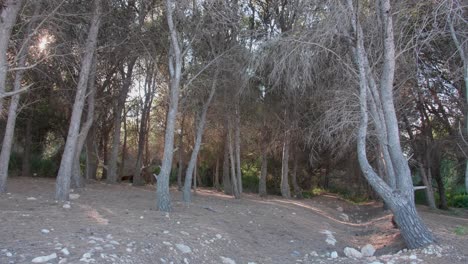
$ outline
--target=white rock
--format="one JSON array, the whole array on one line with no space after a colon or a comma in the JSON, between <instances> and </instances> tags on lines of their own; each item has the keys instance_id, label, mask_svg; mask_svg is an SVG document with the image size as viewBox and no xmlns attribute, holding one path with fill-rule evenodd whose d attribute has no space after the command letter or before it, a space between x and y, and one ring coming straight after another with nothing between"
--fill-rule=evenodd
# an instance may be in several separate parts
<instances>
[{"instance_id":1,"label":"white rock","mask_svg":"<svg viewBox=\"0 0 468 264\"><path fill-rule=\"evenodd\" d=\"M144 219L144 216L140 216L140 219Z\"/></svg>"},{"instance_id":2,"label":"white rock","mask_svg":"<svg viewBox=\"0 0 468 264\"><path fill-rule=\"evenodd\" d=\"M5 254L7 257L11 257L14 255L10 252L6 252Z\"/></svg>"},{"instance_id":3,"label":"white rock","mask_svg":"<svg viewBox=\"0 0 468 264\"><path fill-rule=\"evenodd\" d=\"M64 209L70 209L71 207L71 205L67 203L62 206Z\"/></svg>"},{"instance_id":4,"label":"white rock","mask_svg":"<svg viewBox=\"0 0 468 264\"><path fill-rule=\"evenodd\" d=\"M357 250L353 248L347 247L345 247L344 252L345 255L349 258L362 258L362 253Z\"/></svg>"},{"instance_id":5,"label":"white rock","mask_svg":"<svg viewBox=\"0 0 468 264\"><path fill-rule=\"evenodd\" d=\"M181 234L188 236L191 235L189 233L184 231L180 231Z\"/></svg>"},{"instance_id":6,"label":"white rock","mask_svg":"<svg viewBox=\"0 0 468 264\"><path fill-rule=\"evenodd\" d=\"M88 252L88 253L83 254L81 259L79 260L82 262L88 263L93 262L95 262L95 259L91 258L92 254Z\"/></svg>"},{"instance_id":7,"label":"white rock","mask_svg":"<svg viewBox=\"0 0 468 264\"><path fill-rule=\"evenodd\" d=\"M126 248L126 251L129 253L133 252L132 251L132 249L130 248Z\"/></svg>"},{"instance_id":8,"label":"white rock","mask_svg":"<svg viewBox=\"0 0 468 264\"><path fill-rule=\"evenodd\" d=\"M361 248L361 250L362 256L367 257L372 257L374 254L376 250L375 249L371 244L368 244Z\"/></svg>"},{"instance_id":9,"label":"white rock","mask_svg":"<svg viewBox=\"0 0 468 264\"><path fill-rule=\"evenodd\" d=\"M222 235L218 234L216 234L216 238L219 239L223 238L222 237Z\"/></svg>"},{"instance_id":10,"label":"white rock","mask_svg":"<svg viewBox=\"0 0 468 264\"><path fill-rule=\"evenodd\" d=\"M63 264L67 263L68 260L66 259L68 258L64 258L62 259L57 263L59 264Z\"/></svg>"},{"instance_id":11,"label":"white rock","mask_svg":"<svg viewBox=\"0 0 468 264\"><path fill-rule=\"evenodd\" d=\"M221 259L223 264L236 264L236 263L233 259L226 257L220 256Z\"/></svg>"},{"instance_id":12,"label":"white rock","mask_svg":"<svg viewBox=\"0 0 468 264\"><path fill-rule=\"evenodd\" d=\"M183 262L184 260L184 264L189 264L189 262L187 258L184 258Z\"/></svg>"},{"instance_id":13,"label":"white rock","mask_svg":"<svg viewBox=\"0 0 468 264\"><path fill-rule=\"evenodd\" d=\"M337 206L337 211L342 212L343 212L343 208L339 206L338 208Z\"/></svg>"},{"instance_id":14,"label":"white rock","mask_svg":"<svg viewBox=\"0 0 468 264\"><path fill-rule=\"evenodd\" d=\"M165 241L163 241L163 244L167 246L171 246L173 245L169 242Z\"/></svg>"},{"instance_id":15,"label":"white rock","mask_svg":"<svg viewBox=\"0 0 468 264\"><path fill-rule=\"evenodd\" d=\"M61 252L66 256L70 255L70 253L68 249L66 248L64 248L59 251Z\"/></svg>"},{"instance_id":16,"label":"white rock","mask_svg":"<svg viewBox=\"0 0 468 264\"><path fill-rule=\"evenodd\" d=\"M170 232L166 230L162 232L164 233L162 234L169 234Z\"/></svg>"},{"instance_id":17,"label":"white rock","mask_svg":"<svg viewBox=\"0 0 468 264\"><path fill-rule=\"evenodd\" d=\"M46 229L42 229L41 232L41 233L46 234L50 233L50 230Z\"/></svg>"},{"instance_id":18,"label":"white rock","mask_svg":"<svg viewBox=\"0 0 468 264\"><path fill-rule=\"evenodd\" d=\"M34 258L32 261L34 263L42 263L47 262L53 259L56 259L57 258L57 254L56 253L52 253L52 254L46 256L42 256Z\"/></svg>"},{"instance_id":19,"label":"white rock","mask_svg":"<svg viewBox=\"0 0 468 264\"><path fill-rule=\"evenodd\" d=\"M117 241L113 240L112 239L109 243L116 245L120 245L121 244Z\"/></svg>"},{"instance_id":20,"label":"white rock","mask_svg":"<svg viewBox=\"0 0 468 264\"><path fill-rule=\"evenodd\" d=\"M191 248L189 246L182 244L176 244L177 249L178 249L183 253L185 254L190 253L192 252Z\"/></svg>"},{"instance_id":21,"label":"white rock","mask_svg":"<svg viewBox=\"0 0 468 264\"><path fill-rule=\"evenodd\" d=\"M312 251L311 253L310 251L310 256L314 257L318 257L319 256L317 252L316 251Z\"/></svg>"},{"instance_id":22,"label":"white rock","mask_svg":"<svg viewBox=\"0 0 468 264\"><path fill-rule=\"evenodd\" d=\"M326 243L334 246L336 243L337 242L332 232L328 230L324 230L319 233L321 233L326 235L327 237L325 241L326 241Z\"/></svg>"},{"instance_id":23,"label":"white rock","mask_svg":"<svg viewBox=\"0 0 468 264\"><path fill-rule=\"evenodd\" d=\"M368 264L383 264L383 263L378 261L374 261L370 263Z\"/></svg>"},{"instance_id":24,"label":"white rock","mask_svg":"<svg viewBox=\"0 0 468 264\"><path fill-rule=\"evenodd\" d=\"M258 264L255 262L248 262L248 264Z\"/></svg>"},{"instance_id":25,"label":"white rock","mask_svg":"<svg viewBox=\"0 0 468 264\"><path fill-rule=\"evenodd\" d=\"M417 258L417 256L415 255L411 255L410 254L409 259L416 260Z\"/></svg>"},{"instance_id":26,"label":"white rock","mask_svg":"<svg viewBox=\"0 0 468 264\"><path fill-rule=\"evenodd\" d=\"M330 258L331 257L333 259L334 259L338 258L338 253L335 251L331 252Z\"/></svg>"},{"instance_id":27,"label":"white rock","mask_svg":"<svg viewBox=\"0 0 468 264\"><path fill-rule=\"evenodd\" d=\"M28 197L27 200L32 201L37 200L37 198L33 197Z\"/></svg>"},{"instance_id":28,"label":"white rock","mask_svg":"<svg viewBox=\"0 0 468 264\"><path fill-rule=\"evenodd\" d=\"M71 200L75 200L79 198L80 196L80 194L77 194L73 193L69 195L69 197Z\"/></svg>"},{"instance_id":29,"label":"white rock","mask_svg":"<svg viewBox=\"0 0 468 264\"><path fill-rule=\"evenodd\" d=\"M342 214L341 212L340 217L343 221L349 222L349 216L347 214L343 213Z\"/></svg>"},{"instance_id":30,"label":"white rock","mask_svg":"<svg viewBox=\"0 0 468 264\"><path fill-rule=\"evenodd\" d=\"M97 251L101 251L104 249L100 246L97 246L93 248Z\"/></svg>"}]
</instances>

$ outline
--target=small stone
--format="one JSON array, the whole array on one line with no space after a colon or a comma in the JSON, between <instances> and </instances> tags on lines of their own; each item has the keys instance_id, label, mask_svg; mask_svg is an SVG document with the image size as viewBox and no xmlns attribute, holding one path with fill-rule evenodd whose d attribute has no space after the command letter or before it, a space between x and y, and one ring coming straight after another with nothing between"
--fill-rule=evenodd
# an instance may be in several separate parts
<instances>
[{"instance_id":1,"label":"small stone","mask_svg":"<svg viewBox=\"0 0 468 264\"><path fill-rule=\"evenodd\" d=\"M163 244L167 246L171 246L173 245L169 242L165 241L163 241Z\"/></svg>"},{"instance_id":2,"label":"small stone","mask_svg":"<svg viewBox=\"0 0 468 264\"><path fill-rule=\"evenodd\" d=\"M378 261L374 261L370 263L368 264L383 264L383 263Z\"/></svg>"},{"instance_id":3,"label":"small stone","mask_svg":"<svg viewBox=\"0 0 468 264\"><path fill-rule=\"evenodd\" d=\"M299 251L294 250L291 254L291 256L295 257L299 257L301 255Z\"/></svg>"},{"instance_id":4,"label":"small stone","mask_svg":"<svg viewBox=\"0 0 468 264\"><path fill-rule=\"evenodd\" d=\"M222 237L220 234L216 234L216 238L219 239L223 238Z\"/></svg>"},{"instance_id":5,"label":"small stone","mask_svg":"<svg viewBox=\"0 0 468 264\"><path fill-rule=\"evenodd\" d=\"M57 258L57 254L56 253L52 253L52 254L45 256L41 256L37 257L32 260L33 263L44 263Z\"/></svg>"},{"instance_id":6,"label":"small stone","mask_svg":"<svg viewBox=\"0 0 468 264\"><path fill-rule=\"evenodd\" d=\"M332 251L334 252L331 252L330 256L333 260L334 259L338 258L338 253L336 251Z\"/></svg>"},{"instance_id":7,"label":"small stone","mask_svg":"<svg viewBox=\"0 0 468 264\"><path fill-rule=\"evenodd\" d=\"M42 228L41 233L46 234L50 233L51 232L47 229L43 229Z\"/></svg>"},{"instance_id":8,"label":"small stone","mask_svg":"<svg viewBox=\"0 0 468 264\"><path fill-rule=\"evenodd\" d=\"M183 262L184 260L184 264L189 264L189 262L187 258L184 258Z\"/></svg>"},{"instance_id":9,"label":"small stone","mask_svg":"<svg viewBox=\"0 0 468 264\"><path fill-rule=\"evenodd\" d=\"M223 264L236 264L236 263L233 259L226 257L220 256L221 259Z\"/></svg>"},{"instance_id":10,"label":"small stone","mask_svg":"<svg viewBox=\"0 0 468 264\"><path fill-rule=\"evenodd\" d=\"M178 224L180 224L180 221L175 222Z\"/></svg>"},{"instance_id":11,"label":"small stone","mask_svg":"<svg viewBox=\"0 0 468 264\"><path fill-rule=\"evenodd\" d=\"M343 213L341 213L340 216L341 219L346 222L349 222L349 216L347 214Z\"/></svg>"},{"instance_id":12,"label":"small stone","mask_svg":"<svg viewBox=\"0 0 468 264\"><path fill-rule=\"evenodd\" d=\"M312 251L311 253L310 251L310 256L314 257L318 257L319 256L317 252L316 251Z\"/></svg>"},{"instance_id":13,"label":"small stone","mask_svg":"<svg viewBox=\"0 0 468 264\"><path fill-rule=\"evenodd\" d=\"M27 200L32 201L38 200L36 199L38 198L33 197L28 197Z\"/></svg>"},{"instance_id":14,"label":"small stone","mask_svg":"<svg viewBox=\"0 0 468 264\"><path fill-rule=\"evenodd\" d=\"M417 256L415 255L411 255L410 254L409 259L416 260L417 258Z\"/></svg>"},{"instance_id":15,"label":"small stone","mask_svg":"<svg viewBox=\"0 0 468 264\"><path fill-rule=\"evenodd\" d=\"M71 205L67 203L62 206L64 209L70 209L71 207Z\"/></svg>"},{"instance_id":16,"label":"small stone","mask_svg":"<svg viewBox=\"0 0 468 264\"><path fill-rule=\"evenodd\" d=\"M100 246L97 246L93 248L97 251L101 251L104 249Z\"/></svg>"},{"instance_id":17,"label":"small stone","mask_svg":"<svg viewBox=\"0 0 468 264\"><path fill-rule=\"evenodd\" d=\"M121 244L117 241L113 240L112 239L109 243L116 245L120 245Z\"/></svg>"},{"instance_id":18,"label":"small stone","mask_svg":"<svg viewBox=\"0 0 468 264\"><path fill-rule=\"evenodd\" d=\"M189 246L182 244L176 244L177 249L178 249L183 253L185 254L190 253L192 252L191 248Z\"/></svg>"},{"instance_id":19,"label":"small stone","mask_svg":"<svg viewBox=\"0 0 468 264\"><path fill-rule=\"evenodd\" d=\"M70 194L69 197L71 200L75 200L79 198L81 196L78 194L72 193L74 194Z\"/></svg>"},{"instance_id":20,"label":"small stone","mask_svg":"<svg viewBox=\"0 0 468 264\"><path fill-rule=\"evenodd\" d=\"M361 250L362 256L367 257L372 257L374 254L376 250L375 249L371 244L366 244L365 246L361 248Z\"/></svg>"},{"instance_id":21,"label":"small stone","mask_svg":"<svg viewBox=\"0 0 468 264\"><path fill-rule=\"evenodd\" d=\"M188 236L191 235L189 233L184 231L180 231L181 234Z\"/></svg>"},{"instance_id":22,"label":"small stone","mask_svg":"<svg viewBox=\"0 0 468 264\"><path fill-rule=\"evenodd\" d=\"M140 219L144 219L144 216L140 216Z\"/></svg>"},{"instance_id":23,"label":"small stone","mask_svg":"<svg viewBox=\"0 0 468 264\"><path fill-rule=\"evenodd\" d=\"M337 211L342 212L343 212L343 208L339 206L338 208L337 206Z\"/></svg>"},{"instance_id":24,"label":"small stone","mask_svg":"<svg viewBox=\"0 0 468 264\"><path fill-rule=\"evenodd\" d=\"M362 258L362 253L353 248L347 247L345 247L344 252L345 256L347 256L349 258Z\"/></svg>"},{"instance_id":25,"label":"small stone","mask_svg":"<svg viewBox=\"0 0 468 264\"><path fill-rule=\"evenodd\" d=\"M7 257L11 257L14 255L10 252L6 252L5 254Z\"/></svg>"},{"instance_id":26,"label":"small stone","mask_svg":"<svg viewBox=\"0 0 468 264\"><path fill-rule=\"evenodd\" d=\"M68 249L66 248L64 248L59 251L61 252L66 256L70 255L70 253Z\"/></svg>"},{"instance_id":27,"label":"small stone","mask_svg":"<svg viewBox=\"0 0 468 264\"><path fill-rule=\"evenodd\" d=\"M163 234L169 234L170 232L166 230L165 231L164 229Z\"/></svg>"},{"instance_id":28,"label":"small stone","mask_svg":"<svg viewBox=\"0 0 468 264\"><path fill-rule=\"evenodd\" d=\"M132 251L132 249L130 248L126 248L126 251L129 253L133 252Z\"/></svg>"}]
</instances>

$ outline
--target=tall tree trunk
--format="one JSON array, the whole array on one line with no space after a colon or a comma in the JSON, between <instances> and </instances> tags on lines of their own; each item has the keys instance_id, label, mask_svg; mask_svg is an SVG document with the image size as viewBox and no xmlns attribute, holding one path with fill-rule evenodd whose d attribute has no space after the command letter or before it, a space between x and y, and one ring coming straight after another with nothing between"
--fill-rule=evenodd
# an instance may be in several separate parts
<instances>
[{"instance_id":1,"label":"tall tree trunk","mask_svg":"<svg viewBox=\"0 0 468 264\"><path fill-rule=\"evenodd\" d=\"M117 172L117 178L119 182L122 175L123 176L125 172L124 173L125 167L125 163L127 155L127 142L128 138L127 121L127 115L128 113L124 104L123 113L124 113L122 117L123 131L124 135L123 136L123 143L122 147L121 160L118 171Z\"/></svg>"},{"instance_id":2,"label":"tall tree trunk","mask_svg":"<svg viewBox=\"0 0 468 264\"><path fill-rule=\"evenodd\" d=\"M231 163L231 181L233 194L236 199L240 199L240 192L238 188L238 179L236 176L236 158L234 154L233 146L233 142L232 122L229 117L228 122L228 143L229 155Z\"/></svg>"},{"instance_id":3,"label":"tall tree trunk","mask_svg":"<svg viewBox=\"0 0 468 264\"><path fill-rule=\"evenodd\" d=\"M262 198L267 196L267 189L266 185L267 171L268 164L267 155L267 140L265 134L264 137L262 141L261 158L261 171L259 183L259 194Z\"/></svg>"},{"instance_id":4,"label":"tall tree trunk","mask_svg":"<svg viewBox=\"0 0 468 264\"><path fill-rule=\"evenodd\" d=\"M173 13L176 3L171 0L166 0L167 18L171 43L171 48L169 60L170 86L169 84L170 94L168 112L166 124L164 151L161 172L158 178L156 196L157 194L157 208L161 211L167 212L172 210L171 199L169 189L169 179L172 166L174 143L174 133L179 100L180 85L182 66L182 53L180 48L177 30L174 24Z\"/></svg>"},{"instance_id":5,"label":"tall tree trunk","mask_svg":"<svg viewBox=\"0 0 468 264\"><path fill-rule=\"evenodd\" d=\"M236 168L236 174L238 183L237 184L239 192L240 193L244 192L243 191L242 179L241 160L241 153L240 132L240 125L241 127L240 118L240 103L238 98L237 101L235 112L235 148Z\"/></svg>"},{"instance_id":6,"label":"tall tree trunk","mask_svg":"<svg viewBox=\"0 0 468 264\"><path fill-rule=\"evenodd\" d=\"M185 115L183 115L181 125L179 137L178 156L178 165L179 163L177 179L178 189L180 191L182 191L182 175L184 166L183 161L183 153L184 155L183 146L184 146L183 143L184 127Z\"/></svg>"},{"instance_id":7,"label":"tall tree trunk","mask_svg":"<svg viewBox=\"0 0 468 264\"><path fill-rule=\"evenodd\" d=\"M357 147L359 163L364 175L369 183L388 205L395 216L395 220L408 247L413 248L422 247L433 242L433 237L431 232L423 222L416 210L412 180L408 164L403 154L400 143L398 126L393 99L393 87L395 64L395 52L392 16L389 0L380 0L379 7L380 14L383 24L383 63L380 86L382 105L388 140L388 145L380 144L388 149L392 163L387 165L393 166L397 180L397 191L382 180L369 163L367 158L366 147L368 120L368 108L367 103L368 99L369 79L375 78L366 71L365 63L368 59L365 51L363 32L357 15L354 11L353 0L348 0L347 5L352 14L351 18L352 26L356 40L354 51L359 77L359 88L360 120L357 141Z\"/></svg>"},{"instance_id":8,"label":"tall tree trunk","mask_svg":"<svg viewBox=\"0 0 468 264\"><path fill-rule=\"evenodd\" d=\"M89 131L92 126L94 121L95 99L96 92L95 81L95 76L97 64L97 60L96 55L93 60L91 71L90 71L88 80L87 111L87 115L86 120L81 129L77 142L75 155L75 159L72 171L72 177L73 181L72 183L75 188L83 188L85 184L84 178L82 174L81 167L80 157L88 136Z\"/></svg>"},{"instance_id":9,"label":"tall tree trunk","mask_svg":"<svg viewBox=\"0 0 468 264\"><path fill-rule=\"evenodd\" d=\"M219 153L216 158L215 170L214 174L213 185L214 188L219 191L220 189L219 172L220 160Z\"/></svg>"},{"instance_id":10,"label":"tall tree trunk","mask_svg":"<svg viewBox=\"0 0 468 264\"><path fill-rule=\"evenodd\" d=\"M8 69L7 51L9 46L9 42L12 29L16 22L18 13L22 6L24 0L7 0L2 2L4 6L1 10L0 17L0 118L3 113L3 95L6 90L6 80ZM7 186L2 187L0 182L0 192Z\"/></svg>"},{"instance_id":11,"label":"tall tree trunk","mask_svg":"<svg viewBox=\"0 0 468 264\"><path fill-rule=\"evenodd\" d=\"M293 185L294 195L296 198L301 199L303 198L302 194L302 190L300 187L297 182L297 177L298 163L297 150L295 146L294 149L294 156L292 176L291 180Z\"/></svg>"},{"instance_id":12,"label":"tall tree trunk","mask_svg":"<svg viewBox=\"0 0 468 264\"><path fill-rule=\"evenodd\" d=\"M60 201L69 200L70 183L73 163L75 156L81 121L81 118L85 102L87 84L96 46L101 17L101 0L94 0L95 7L87 39L82 61L81 68L76 94L75 101L70 122L70 126L60 166L57 177L55 198Z\"/></svg>"},{"instance_id":13,"label":"tall tree trunk","mask_svg":"<svg viewBox=\"0 0 468 264\"><path fill-rule=\"evenodd\" d=\"M193 174L194 168L196 171L196 163L198 154L200 150L201 144L206 122L206 116L210 105L216 90L217 84L217 78L219 70L217 66L216 70L209 95L207 101L203 105L200 114L199 118L197 118L199 122L196 129L196 134L194 147L190 158L186 173L184 186L183 197L184 202L191 203L191 193L190 186ZM196 178L195 176L194 185L196 188Z\"/></svg>"},{"instance_id":14,"label":"tall tree trunk","mask_svg":"<svg viewBox=\"0 0 468 264\"><path fill-rule=\"evenodd\" d=\"M427 167L422 164L420 164L420 168L419 169L420 173L423 183L426 187L425 192L428 205L430 208L434 209L438 208L436 206L432 184L432 175L430 168L426 170Z\"/></svg>"},{"instance_id":15,"label":"tall tree trunk","mask_svg":"<svg viewBox=\"0 0 468 264\"><path fill-rule=\"evenodd\" d=\"M282 161L281 182L281 193L283 197L287 199L291 198L289 182L289 156L290 140L290 136L289 125L287 124L285 128L284 136L283 140ZM286 114L284 118L288 118Z\"/></svg>"},{"instance_id":16,"label":"tall tree trunk","mask_svg":"<svg viewBox=\"0 0 468 264\"><path fill-rule=\"evenodd\" d=\"M24 150L22 160L22 176L27 176L27 177L31 176L31 154L32 134L32 118L28 116L26 120L26 124L24 146Z\"/></svg>"},{"instance_id":17,"label":"tall tree trunk","mask_svg":"<svg viewBox=\"0 0 468 264\"><path fill-rule=\"evenodd\" d=\"M227 195L232 195L233 191L230 178L230 173L229 168L230 170L229 161L229 141L227 129L227 124L225 130L226 130L224 138L224 148L223 153L224 151L223 162L223 185L224 193Z\"/></svg>"},{"instance_id":18,"label":"tall tree trunk","mask_svg":"<svg viewBox=\"0 0 468 264\"><path fill-rule=\"evenodd\" d=\"M120 149L121 130L122 120L122 114L129 89L132 83L132 78L134 66L138 57L132 57L128 63L126 73L122 69L123 83L122 88L117 99L115 106L114 127L112 140L111 151L109 159L108 169L107 174L107 183L116 183L118 180L118 174L117 170L119 149Z\"/></svg>"},{"instance_id":19,"label":"tall tree trunk","mask_svg":"<svg viewBox=\"0 0 468 264\"><path fill-rule=\"evenodd\" d=\"M91 180L95 180L97 179L96 174L97 174L98 162L98 156L96 142L95 143L96 137L96 126L93 124L88 134L88 136L86 140L86 179Z\"/></svg>"}]
</instances>

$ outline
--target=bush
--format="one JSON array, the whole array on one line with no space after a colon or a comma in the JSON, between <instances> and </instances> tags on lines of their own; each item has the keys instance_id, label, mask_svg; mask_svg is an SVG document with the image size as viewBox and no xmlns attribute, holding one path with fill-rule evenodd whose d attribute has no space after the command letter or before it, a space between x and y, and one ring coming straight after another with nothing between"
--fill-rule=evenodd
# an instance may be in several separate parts
<instances>
[{"instance_id":1,"label":"bush","mask_svg":"<svg viewBox=\"0 0 468 264\"><path fill-rule=\"evenodd\" d=\"M259 179L257 176L247 175L243 175L242 178L242 182L243 190L247 192L258 193L259 187Z\"/></svg>"},{"instance_id":2,"label":"bush","mask_svg":"<svg viewBox=\"0 0 468 264\"><path fill-rule=\"evenodd\" d=\"M468 208L468 194L456 194L448 199L448 205L451 207L464 208Z\"/></svg>"}]
</instances>

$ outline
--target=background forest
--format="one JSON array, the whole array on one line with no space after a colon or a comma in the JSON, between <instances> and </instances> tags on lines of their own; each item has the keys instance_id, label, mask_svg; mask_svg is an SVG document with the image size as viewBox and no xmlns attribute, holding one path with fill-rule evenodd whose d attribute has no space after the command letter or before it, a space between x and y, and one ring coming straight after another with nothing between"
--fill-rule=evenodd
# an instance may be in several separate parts
<instances>
[{"instance_id":1,"label":"background forest","mask_svg":"<svg viewBox=\"0 0 468 264\"><path fill-rule=\"evenodd\" d=\"M2 140L0 160L0 191L6 192L8 176L57 177L56 199L67 200L71 188L83 187L87 180L100 180L111 184L130 179L135 186L154 182L153 174L158 175L157 188L159 210L171 210L170 200L167 196L169 183L178 187L187 203L191 201L191 188L212 187L240 199L242 192L258 192L262 197L268 194L299 198L312 196L322 191L336 192L355 202L382 198L395 214L400 207L388 190L402 190L402 201L414 201L404 193L415 186L426 187L415 191L415 201L435 208L468 207L467 89L468 81L466 2L456 0L434 1L391 1L385 1L255 0L111 0L1 0L0 5L0 136ZM405 178L405 166L401 167L403 158L409 170L409 178ZM370 168L379 176L376 180L367 174ZM394 109L396 119L392 119L389 109ZM393 149L397 140L401 150ZM401 225L405 220L397 217L397 223Z\"/></svg>"}]
</instances>

